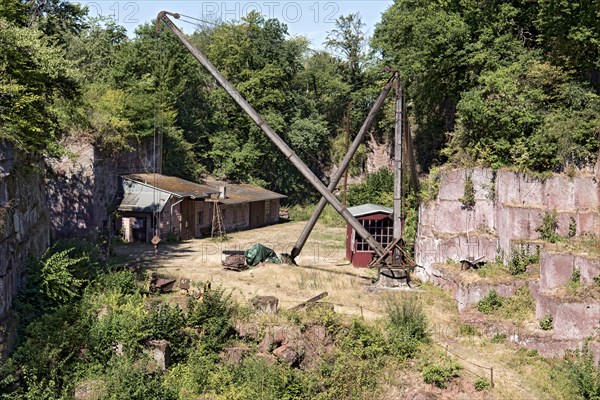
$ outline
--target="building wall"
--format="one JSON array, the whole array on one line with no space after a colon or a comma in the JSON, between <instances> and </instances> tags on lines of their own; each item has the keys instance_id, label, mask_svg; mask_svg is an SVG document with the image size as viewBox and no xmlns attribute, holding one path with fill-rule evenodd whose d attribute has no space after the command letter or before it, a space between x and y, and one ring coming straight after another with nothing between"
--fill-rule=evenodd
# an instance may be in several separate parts
<instances>
[{"instance_id":1,"label":"building wall","mask_svg":"<svg viewBox=\"0 0 600 400\"><path fill-rule=\"evenodd\" d=\"M279 222L280 200L276 199L277 200L271 200L265 201L265 223L268 225L275 224Z\"/></svg>"},{"instance_id":2,"label":"building wall","mask_svg":"<svg viewBox=\"0 0 600 400\"><path fill-rule=\"evenodd\" d=\"M250 211L249 203L241 203L243 204L225 205L221 205L221 210L226 231L231 231L247 229L249 226L249 217Z\"/></svg>"},{"instance_id":3,"label":"building wall","mask_svg":"<svg viewBox=\"0 0 600 400\"><path fill-rule=\"evenodd\" d=\"M211 226L212 222L212 203L205 201L195 201L195 224L196 222L195 231L195 236L198 238L204 237L206 233L210 231ZM198 214L202 213L202 219L201 221Z\"/></svg>"}]
</instances>

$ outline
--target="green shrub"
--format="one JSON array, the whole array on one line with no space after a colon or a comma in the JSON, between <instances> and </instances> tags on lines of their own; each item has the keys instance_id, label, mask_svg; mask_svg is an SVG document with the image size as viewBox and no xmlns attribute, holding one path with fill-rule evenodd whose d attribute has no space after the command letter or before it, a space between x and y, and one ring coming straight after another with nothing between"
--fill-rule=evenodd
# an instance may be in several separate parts
<instances>
[{"instance_id":1,"label":"green shrub","mask_svg":"<svg viewBox=\"0 0 600 400\"><path fill-rule=\"evenodd\" d=\"M391 300L386 303L386 311L389 321L389 326L393 329L406 331L410 337L420 341L426 341L428 338L428 325L426 316L421 302L413 297L400 297L402 298Z\"/></svg>"},{"instance_id":2,"label":"green shrub","mask_svg":"<svg viewBox=\"0 0 600 400\"><path fill-rule=\"evenodd\" d=\"M542 224L534 230L540 234L540 238L551 243L555 243L561 239L557 232L558 227L558 223L557 212L555 208L554 210L546 212L543 218Z\"/></svg>"},{"instance_id":3,"label":"green shrub","mask_svg":"<svg viewBox=\"0 0 600 400\"><path fill-rule=\"evenodd\" d=\"M96 281L97 290L107 292L116 292L124 295L129 294L135 294L139 292L139 289L136 284L136 277L131 271L120 271L106 274L99 277Z\"/></svg>"},{"instance_id":4,"label":"green shrub","mask_svg":"<svg viewBox=\"0 0 600 400\"><path fill-rule=\"evenodd\" d=\"M223 288L218 288L204 292L203 301L190 300L188 307L188 323L191 327L200 328L203 336L202 340L205 342L209 349L216 351L220 350L232 332L233 322L234 306L231 299L231 293L226 295Z\"/></svg>"},{"instance_id":5,"label":"green shrub","mask_svg":"<svg viewBox=\"0 0 600 400\"><path fill-rule=\"evenodd\" d=\"M27 399L51 399L62 398L70 390L72 383L69 377L75 372L77 365L77 356L86 343L85 333L87 329L81 322L75 309L69 306L63 306L40 317L29 324L24 330L20 345L12 357L12 361L0 366L0 397L6 392L7 398L16 398L15 387L10 384L4 387L7 378L2 375L15 376L21 370L22 378L20 391L27 394Z\"/></svg>"},{"instance_id":6,"label":"green shrub","mask_svg":"<svg viewBox=\"0 0 600 400\"><path fill-rule=\"evenodd\" d=\"M477 305L477 309L481 312L485 314L490 314L499 309L502 305L504 299L500 296L497 293L494 289L491 289L487 296L480 300Z\"/></svg>"},{"instance_id":7,"label":"green shrub","mask_svg":"<svg viewBox=\"0 0 600 400\"><path fill-rule=\"evenodd\" d=\"M549 314L544 317L544 318L540 320L539 324L541 329L546 331L547 330L552 330L553 328L553 319L552 315Z\"/></svg>"},{"instance_id":8,"label":"green shrub","mask_svg":"<svg viewBox=\"0 0 600 400\"><path fill-rule=\"evenodd\" d=\"M144 326L144 331L147 331L149 336L148 339L164 339L170 342L173 361L177 361L185 355L189 349L190 339L184 332L185 323L186 323L185 317L178 305L173 306L163 303L151 308L149 312L145 315Z\"/></svg>"},{"instance_id":9,"label":"green shrub","mask_svg":"<svg viewBox=\"0 0 600 400\"><path fill-rule=\"evenodd\" d=\"M419 343L427 341L429 336L427 319L421 303L412 297L403 297L401 298L388 301L386 305L386 313L388 317L388 324L387 328L388 338L388 352L401 360L405 360L414 357L418 350Z\"/></svg>"},{"instance_id":10,"label":"green shrub","mask_svg":"<svg viewBox=\"0 0 600 400\"><path fill-rule=\"evenodd\" d=\"M526 272L528 266L539 263L540 257L539 248L536 248L536 252L532 253L529 245L521 243L517 246L512 248L512 253L511 258L508 264L509 272L513 275L517 275L522 274Z\"/></svg>"},{"instance_id":11,"label":"green shrub","mask_svg":"<svg viewBox=\"0 0 600 400\"><path fill-rule=\"evenodd\" d=\"M364 359L356 358L353 354L342 351L336 351L334 360L324 360L316 374L308 377L306 384L306 390L300 398L305 398L329 400L348 399L364 399L371 398L377 387L378 379L381 366L378 359Z\"/></svg>"},{"instance_id":12,"label":"green shrub","mask_svg":"<svg viewBox=\"0 0 600 400\"><path fill-rule=\"evenodd\" d=\"M119 400L123 399L134 400L177 400L178 396L174 391L162 384L161 376L158 374L148 373L146 369L147 362L142 357L141 361L133 362L123 357L113 357L107 365L106 372L102 377L105 383L105 393L102 399L111 400Z\"/></svg>"},{"instance_id":13,"label":"green shrub","mask_svg":"<svg viewBox=\"0 0 600 400\"><path fill-rule=\"evenodd\" d=\"M468 210L473 210L476 203L475 194L474 183L470 175L468 175L465 181L464 188L464 194L459 200L462 204L462 208Z\"/></svg>"},{"instance_id":14,"label":"green shrub","mask_svg":"<svg viewBox=\"0 0 600 400\"><path fill-rule=\"evenodd\" d=\"M492 337L491 342L494 343L504 343L506 340L507 339L507 335L504 333L497 333Z\"/></svg>"},{"instance_id":15,"label":"green shrub","mask_svg":"<svg viewBox=\"0 0 600 400\"><path fill-rule=\"evenodd\" d=\"M339 344L341 349L354 356L361 359L375 359L379 358L386 353L386 343L382 334L378 328L374 326L369 326L359 319L354 319L348 329L339 332L338 337L340 337Z\"/></svg>"},{"instance_id":16,"label":"green shrub","mask_svg":"<svg viewBox=\"0 0 600 400\"><path fill-rule=\"evenodd\" d=\"M528 285L524 285L517 289L514 295L502 299L502 304L499 314L504 318L520 322L530 319L533 320L535 311L535 300L531 294Z\"/></svg>"},{"instance_id":17,"label":"green shrub","mask_svg":"<svg viewBox=\"0 0 600 400\"><path fill-rule=\"evenodd\" d=\"M144 341L151 338L151 330L146 321L147 314L143 297L139 295L122 295L118 293L111 293L92 296L88 301L90 305L88 318L90 326L88 336L90 356L103 364L113 356L115 346L119 345L123 347L124 353L132 359L137 357L143 346ZM96 307L101 307L100 311ZM91 307L93 303L95 307Z\"/></svg>"},{"instance_id":18,"label":"green shrub","mask_svg":"<svg viewBox=\"0 0 600 400\"><path fill-rule=\"evenodd\" d=\"M384 206L393 207L394 175L386 168L382 168L377 171L367 175L366 179L361 183L352 185L348 188L347 195L347 204L349 207L368 203L375 203Z\"/></svg>"},{"instance_id":19,"label":"green shrub","mask_svg":"<svg viewBox=\"0 0 600 400\"><path fill-rule=\"evenodd\" d=\"M436 167L432 167L429 172L428 178L422 182L421 186L420 197L424 202L428 202L433 201L437 198L441 184L441 170Z\"/></svg>"},{"instance_id":20,"label":"green shrub","mask_svg":"<svg viewBox=\"0 0 600 400\"><path fill-rule=\"evenodd\" d=\"M474 386L477 391L482 391L486 390L491 387L491 386L490 382L486 379L481 377L477 377L474 383Z\"/></svg>"},{"instance_id":21,"label":"green shrub","mask_svg":"<svg viewBox=\"0 0 600 400\"><path fill-rule=\"evenodd\" d=\"M565 357L564 366L577 393L585 400L595 400L600 399L600 366L596 365L594 361L594 355L587 344L581 349L569 354Z\"/></svg>"},{"instance_id":22,"label":"green shrub","mask_svg":"<svg viewBox=\"0 0 600 400\"><path fill-rule=\"evenodd\" d=\"M434 385L439 388L446 388L447 384L454 378L459 376L459 371L463 368L455 361L447 358L442 364L430 364L425 366L422 371L423 378L425 383Z\"/></svg>"}]
</instances>

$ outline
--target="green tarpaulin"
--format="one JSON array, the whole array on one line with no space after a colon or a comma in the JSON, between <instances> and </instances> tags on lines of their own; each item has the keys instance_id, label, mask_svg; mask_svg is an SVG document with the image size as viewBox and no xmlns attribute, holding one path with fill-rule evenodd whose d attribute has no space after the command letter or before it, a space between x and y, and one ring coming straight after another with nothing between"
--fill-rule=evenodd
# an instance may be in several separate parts
<instances>
[{"instance_id":1,"label":"green tarpaulin","mask_svg":"<svg viewBox=\"0 0 600 400\"><path fill-rule=\"evenodd\" d=\"M280 263L281 261L273 250L259 243L246 250L244 254L246 261L248 265L255 266L261 262L265 261L275 263Z\"/></svg>"}]
</instances>

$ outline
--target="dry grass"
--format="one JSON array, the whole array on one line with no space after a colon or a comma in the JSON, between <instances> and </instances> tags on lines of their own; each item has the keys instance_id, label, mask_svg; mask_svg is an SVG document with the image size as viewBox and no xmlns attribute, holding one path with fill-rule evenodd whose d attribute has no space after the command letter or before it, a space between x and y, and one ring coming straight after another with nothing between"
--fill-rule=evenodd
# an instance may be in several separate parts
<instances>
[{"instance_id":1,"label":"dry grass","mask_svg":"<svg viewBox=\"0 0 600 400\"><path fill-rule=\"evenodd\" d=\"M591 233L587 233L582 235L557 242L557 243L548 245L548 249L557 252L568 252L585 255L600 255L600 235Z\"/></svg>"},{"instance_id":2,"label":"dry grass","mask_svg":"<svg viewBox=\"0 0 600 400\"><path fill-rule=\"evenodd\" d=\"M298 260L299 266L268 264L242 272L226 271L221 266L221 251L225 249L243 250L259 242L275 249L278 253L289 252L304 226L304 222L292 222L264 228L230 234L230 240L223 243L214 243L208 239L194 240L182 243L161 245L159 259L154 259L152 246L148 244L131 244L117 246L115 250L120 258L130 263L144 266L150 271L166 276L191 278L197 284L210 280L214 286L220 285L233 292L233 297L242 304L246 304L256 295L275 295L280 301L280 309L289 309L300 302L325 291L330 294L323 301L334 303L336 312L353 316L363 316L368 319L381 318L384 312L386 301L401 296L417 296L423 302L434 341L442 345L448 344L452 352L482 365L494 367L497 386L482 397L486 399L534 400L539 399L564 399L571 398L564 394L563 382L551 376L552 364L538 357L532 358L508 343L493 344L489 341L473 336L466 338L460 335L460 320L454 300L443 290L428 284L421 285L420 290L408 292L396 291L373 292L365 289L370 283L375 274L373 270L354 268L345 260L344 242L345 228L328 227L319 223ZM383 396L406 392L401 385L409 385L413 388L422 387L422 381L411 383L411 379L420 379L420 374L407 372L395 379L386 380ZM470 364L462 362L467 369Z\"/></svg>"}]
</instances>

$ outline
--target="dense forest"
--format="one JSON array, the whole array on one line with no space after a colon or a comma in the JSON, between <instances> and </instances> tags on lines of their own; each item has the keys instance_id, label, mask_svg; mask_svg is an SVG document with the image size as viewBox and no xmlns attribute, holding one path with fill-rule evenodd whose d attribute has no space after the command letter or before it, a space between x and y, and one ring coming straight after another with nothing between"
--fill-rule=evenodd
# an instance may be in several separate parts
<instances>
[{"instance_id":1,"label":"dense forest","mask_svg":"<svg viewBox=\"0 0 600 400\"><path fill-rule=\"evenodd\" d=\"M314 51L304 37L290 37L285 24L251 12L240 21L190 26L190 38L258 110L312 169L321 176L342 157L345 147L345 126L354 135L390 73L382 71L387 65L398 69L407 90L417 157L422 172L445 162L507 166L534 171L559 171L592 163L599 148L600 116L600 31L597 0L575 3L552 0L533 1L485 2L396 1L382 16L369 42L359 13L340 17L326 38L325 51ZM157 34L153 20L139 27L130 39L123 28L110 19L91 19L83 7L57 0L43 1L3 0L0 11L1 69L1 137L12 141L29 154L60 155L59 138L86 136L111 152L133 147L156 133L164 138L163 172L195 180L203 173L265 186L291 196L293 201L312 198L315 193L252 122L245 116L166 28ZM372 134L381 142L390 144L393 113L391 101L381 114ZM363 145L350 171L354 174L362 174L368 149Z\"/></svg>"}]
</instances>

